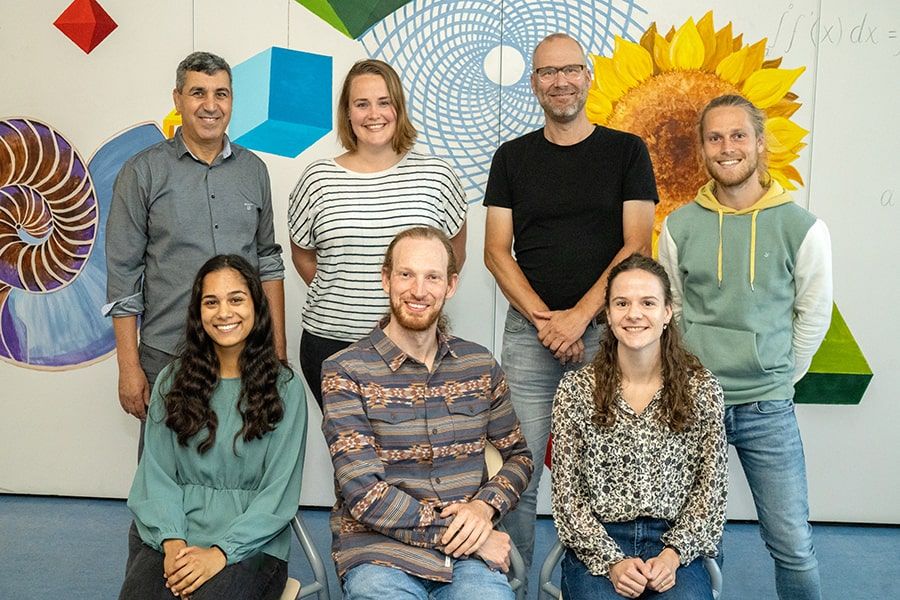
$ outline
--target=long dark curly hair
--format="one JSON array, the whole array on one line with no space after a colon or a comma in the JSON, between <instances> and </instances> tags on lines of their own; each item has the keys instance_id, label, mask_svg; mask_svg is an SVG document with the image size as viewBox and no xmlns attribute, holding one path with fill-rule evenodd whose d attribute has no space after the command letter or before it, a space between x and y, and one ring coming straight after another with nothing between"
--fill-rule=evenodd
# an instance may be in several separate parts
<instances>
[{"instance_id":1,"label":"long dark curly hair","mask_svg":"<svg viewBox=\"0 0 900 600\"><path fill-rule=\"evenodd\" d=\"M683 347L679 331L673 319L661 333L662 409L661 419L674 432L683 431L692 421L694 402L689 390L689 384L692 374L702 369L700 361ZM618 341L608 325L601 340L598 352L593 362L595 377L594 398L595 404L594 423L602 427L611 426L615 421L615 412L612 407L616 392L621 380L621 373L618 362ZM639 254L633 254L612 268L609 275L605 296L605 305L609 305L613 281L621 274L633 270L643 270L655 276L660 282L664 291L665 306L672 306L672 296L669 277L663 267L653 259Z\"/></svg>"},{"instance_id":2,"label":"long dark curly hair","mask_svg":"<svg viewBox=\"0 0 900 600\"><path fill-rule=\"evenodd\" d=\"M210 405L210 400L219 380L220 365L214 344L204 329L201 319L201 303L204 278L210 273L227 269L235 270L246 282L254 308L254 323L239 357L241 385L238 407L243 419L243 427L235 436L233 446L241 436L246 441L259 438L275 428L284 416L283 402L278 392L277 381L283 366L288 366L277 358L274 346L272 324L268 303L259 278L252 266L241 255L217 255L207 261L198 271L192 287L184 341L180 350L173 383L165 397L166 425L176 433L179 444L186 447L190 438L206 428L207 436L196 448L201 455L213 446L216 437L217 417Z\"/></svg>"}]
</instances>

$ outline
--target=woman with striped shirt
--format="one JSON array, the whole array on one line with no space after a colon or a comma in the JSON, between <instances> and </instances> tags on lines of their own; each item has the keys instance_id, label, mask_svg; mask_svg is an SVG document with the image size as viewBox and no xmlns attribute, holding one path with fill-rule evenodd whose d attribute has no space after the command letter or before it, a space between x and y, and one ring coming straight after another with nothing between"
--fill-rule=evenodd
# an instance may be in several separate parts
<instances>
[{"instance_id":1,"label":"woman with striped shirt","mask_svg":"<svg viewBox=\"0 0 900 600\"><path fill-rule=\"evenodd\" d=\"M467 198L458 177L446 161L411 150L417 134L407 115L404 93L397 73L387 63L369 58L355 63L344 80L336 115L338 137L346 152L335 158L315 161L304 170L290 197L289 217L292 257L295 268L309 288L301 320L303 331L300 346L300 365L320 408L322 404L321 366L324 359L368 334L388 308L387 297L382 289L380 266L387 246L396 234L413 226L432 225L449 235L461 267L465 254Z\"/></svg>"}]
</instances>

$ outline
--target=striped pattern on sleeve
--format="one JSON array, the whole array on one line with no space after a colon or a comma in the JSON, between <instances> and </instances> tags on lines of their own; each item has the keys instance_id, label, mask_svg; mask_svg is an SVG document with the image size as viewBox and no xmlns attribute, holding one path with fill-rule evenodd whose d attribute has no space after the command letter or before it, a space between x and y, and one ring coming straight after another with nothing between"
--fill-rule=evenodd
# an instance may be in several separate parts
<instances>
[{"instance_id":1,"label":"striped pattern on sleeve","mask_svg":"<svg viewBox=\"0 0 900 600\"><path fill-rule=\"evenodd\" d=\"M465 221L467 205L462 184L448 163L436 157L410 152L397 164L388 170L372 173L356 173L343 168L331 159L317 161L309 165L300 178L290 197L288 223L292 242L303 249L316 249L317 273L310 286L302 315L302 328L318 336L343 341L355 341L364 337L387 311L388 302L381 285L380 268L386 248L396 234L413 226L430 225L442 230L451 238L458 233Z\"/></svg>"}]
</instances>

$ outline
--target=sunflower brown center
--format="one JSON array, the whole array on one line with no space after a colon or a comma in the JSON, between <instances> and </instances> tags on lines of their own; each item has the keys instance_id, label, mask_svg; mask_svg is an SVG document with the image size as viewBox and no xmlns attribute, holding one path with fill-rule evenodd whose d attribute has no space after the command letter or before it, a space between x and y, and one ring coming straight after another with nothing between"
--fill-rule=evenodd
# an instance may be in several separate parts
<instances>
[{"instance_id":1,"label":"sunflower brown center","mask_svg":"<svg viewBox=\"0 0 900 600\"><path fill-rule=\"evenodd\" d=\"M708 176L700 158L699 138L696 127L688 125L697 123L700 112L709 101L722 94L739 93L738 89L715 74L699 71L672 71L661 73L645 81L629 91L616 102L608 122L610 127L631 132L641 137L646 143L653 162L660 199L656 212L656 232L660 230L662 220L667 214L693 199L699 187L707 181Z\"/></svg>"}]
</instances>

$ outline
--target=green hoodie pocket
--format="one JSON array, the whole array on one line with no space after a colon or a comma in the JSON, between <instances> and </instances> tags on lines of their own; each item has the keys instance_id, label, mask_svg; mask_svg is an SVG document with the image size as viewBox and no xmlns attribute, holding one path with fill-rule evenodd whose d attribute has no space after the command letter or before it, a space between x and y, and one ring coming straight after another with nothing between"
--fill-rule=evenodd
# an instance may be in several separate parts
<instances>
[{"instance_id":1,"label":"green hoodie pocket","mask_svg":"<svg viewBox=\"0 0 900 600\"><path fill-rule=\"evenodd\" d=\"M686 331L684 337L685 344L718 379L725 381L745 381L766 373L766 369L761 365L755 333L750 331L732 329L709 325L694 323Z\"/></svg>"}]
</instances>

